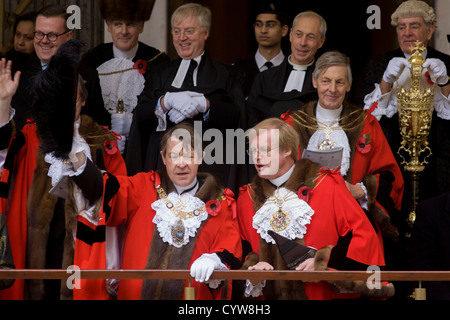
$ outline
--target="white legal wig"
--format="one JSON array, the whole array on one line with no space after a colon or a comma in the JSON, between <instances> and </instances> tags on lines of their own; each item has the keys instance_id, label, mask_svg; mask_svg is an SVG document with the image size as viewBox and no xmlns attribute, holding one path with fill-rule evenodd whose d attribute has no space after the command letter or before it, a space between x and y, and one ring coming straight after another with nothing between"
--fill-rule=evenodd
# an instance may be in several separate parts
<instances>
[{"instance_id":1,"label":"white legal wig","mask_svg":"<svg viewBox=\"0 0 450 320\"><path fill-rule=\"evenodd\" d=\"M405 18L422 17L427 25L427 27L432 26L436 27L436 16L433 8L423 1L413 0L409 0L404 2L403 2L391 16L391 22L392 26L397 26L399 18Z\"/></svg>"}]
</instances>

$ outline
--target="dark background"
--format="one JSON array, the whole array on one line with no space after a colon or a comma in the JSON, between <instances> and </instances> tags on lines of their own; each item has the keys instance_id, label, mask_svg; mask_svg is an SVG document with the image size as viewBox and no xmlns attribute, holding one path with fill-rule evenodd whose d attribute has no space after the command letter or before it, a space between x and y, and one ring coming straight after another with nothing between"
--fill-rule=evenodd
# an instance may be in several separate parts
<instances>
[{"instance_id":1,"label":"dark background","mask_svg":"<svg viewBox=\"0 0 450 320\"><path fill-rule=\"evenodd\" d=\"M326 42L318 54L328 50L338 50L348 55L351 60L354 80L349 99L355 103L359 103L361 76L364 68L370 60L385 52L397 48L395 29L390 24L390 16L403 1L397 0L281 0L163 0L168 2L168 17L169 21L172 12L181 5L188 2L198 2L210 8L212 12L212 27L210 37L207 42L207 49L217 60L230 64L253 55L257 48L252 25L258 8L272 2L281 10L286 12L289 16L290 22L299 13L306 10L312 10L323 16L327 22L328 28ZM82 12L82 30L75 30L75 37L87 42L87 50L103 42L104 30L104 25L95 0L33 0L24 12L38 10L47 4L58 4L66 7L73 4L78 5ZM380 8L381 29L368 30L367 21L371 14L366 12L369 5L376 5ZM22 0L0 0L4 5L7 13L11 13ZM168 53L172 58L177 56L172 44L169 31L167 35L169 44ZM286 54L290 53L289 35L283 42L283 48ZM433 6L433 0L425 1ZM4 30L9 30L7 25Z\"/></svg>"}]
</instances>

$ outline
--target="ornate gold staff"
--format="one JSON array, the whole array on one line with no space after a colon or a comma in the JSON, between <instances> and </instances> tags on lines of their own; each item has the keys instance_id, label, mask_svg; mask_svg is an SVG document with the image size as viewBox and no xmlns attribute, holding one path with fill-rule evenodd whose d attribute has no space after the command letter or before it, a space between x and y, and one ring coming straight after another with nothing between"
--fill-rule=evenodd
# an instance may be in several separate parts
<instances>
[{"instance_id":1,"label":"ornate gold staff","mask_svg":"<svg viewBox=\"0 0 450 320\"><path fill-rule=\"evenodd\" d=\"M412 227L416 217L416 210L418 202L418 182L421 172L425 169L425 165L428 164L427 159L432 153L427 140L430 132L433 111L434 95L434 88L427 88L423 91L421 87L422 66L425 61L424 57L419 53L425 51L425 46L417 40L414 47L410 47L412 54L409 60L411 67L411 87L409 92L402 87L398 90L397 95L399 122L400 132L403 139L399 148L398 153L402 159L401 165L404 165L404 169L410 173L412 184L412 207L408 218L409 226ZM411 161L407 161L401 151L409 155Z\"/></svg>"}]
</instances>

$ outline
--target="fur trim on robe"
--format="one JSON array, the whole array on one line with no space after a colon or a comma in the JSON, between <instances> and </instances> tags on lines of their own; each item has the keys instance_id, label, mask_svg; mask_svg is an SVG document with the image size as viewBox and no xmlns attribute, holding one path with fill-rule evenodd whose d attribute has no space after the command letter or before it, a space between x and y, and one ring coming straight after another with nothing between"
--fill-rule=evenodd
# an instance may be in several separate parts
<instances>
[{"instance_id":1,"label":"fur trim on robe","mask_svg":"<svg viewBox=\"0 0 450 320\"><path fill-rule=\"evenodd\" d=\"M357 141L361 137L361 133L365 123L365 111L359 107L344 101L343 111L341 117L346 119L340 122L341 127L352 124L351 129L345 130L350 146L350 166L348 172L344 178L347 182L351 182L352 178L352 167L355 154ZM377 181L373 174L367 174L364 178L364 185L366 186L368 193L368 212L379 225L384 238L388 239L395 243L398 239L398 232L392 228L390 217L383 212L375 203L377 194ZM302 127L294 121L294 129L299 133L300 141L300 146L308 146L309 140L316 130ZM303 111L314 119L316 111L317 101L313 101L306 104L302 108ZM313 128L316 124L312 122L310 124ZM350 117L349 116L352 112L356 113Z\"/></svg>"},{"instance_id":2,"label":"fur trim on robe","mask_svg":"<svg viewBox=\"0 0 450 320\"><path fill-rule=\"evenodd\" d=\"M267 281L264 291L264 295L266 299L297 300L305 300L307 299L302 281L297 281L278 280L274 281ZM264 261L272 265L275 270L288 270L279 252L277 245L268 243L262 238L260 240L259 256L255 253L249 253L246 261L241 269L248 269L248 267L254 265L259 261ZM284 187L296 193L301 186L304 186L307 181L315 178L319 173L319 165L307 160L298 160L290 179L286 183ZM252 186L252 196L254 212L258 211L269 197L273 195L275 188L268 180L256 176L253 181ZM305 244L303 239L295 239L296 243Z\"/></svg>"},{"instance_id":3,"label":"fur trim on robe","mask_svg":"<svg viewBox=\"0 0 450 320\"><path fill-rule=\"evenodd\" d=\"M372 299L386 299L392 297L395 293L395 289L392 283L384 284L386 283L379 283L379 288L369 289L366 281L355 280L351 281L345 280L337 280L335 281L327 281L331 286L335 293L359 293L363 296ZM328 267L328 262L333 246L327 246L320 249L316 252L315 261L315 270L322 271L330 270Z\"/></svg>"},{"instance_id":4,"label":"fur trim on robe","mask_svg":"<svg viewBox=\"0 0 450 320\"><path fill-rule=\"evenodd\" d=\"M153 236L145 269L188 269L191 258L201 229L208 220L203 221L196 233L195 237L191 238L189 243L179 248L172 246L167 243L163 242L156 227L153 232ZM178 300L182 298L185 280L167 280L161 279L155 280L144 280L141 298L147 300ZM198 173L198 178L201 184L199 189L195 196L202 200L205 203L210 200L219 198L224 194L224 189L216 178L210 174L206 173ZM176 189L164 170L157 171L161 179L161 185L168 195Z\"/></svg>"},{"instance_id":5,"label":"fur trim on robe","mask_svg":"<svg viewBox=\"0 0 450 320\"><path fill-rule=\"evenodd\" d=\"M32 183L29 192L27 204L27 216L28 222L26 267L32 269L46 269L46 253L50 227L55 211L55 206L58 199L48 192L52 187L51 182L51 178L47 176L49 168L49 164L44 161L44 156L41 152L37 152L37 166L35 170ZM72 194L73 185L69 182L69 197L65 202L65 234L63 254L62 268L65 269L73 264L74 256L74 232L76 231L77 217L74 200ZM81 119L80 135L84 137L86 141L90 146L93 162L96 163L96 150L103 147L103 143L111 137L110 133L87 116L83 115ZM25 286L25 298L35 300L40 300L45 299L44 280L27 280ZM63 301L72 299L73 295L72 291L67 288L66 280L61 280L61 290L60 297ZM100 198L96 207L100 208L101 200Z\"/></svg>"}]
</instances>

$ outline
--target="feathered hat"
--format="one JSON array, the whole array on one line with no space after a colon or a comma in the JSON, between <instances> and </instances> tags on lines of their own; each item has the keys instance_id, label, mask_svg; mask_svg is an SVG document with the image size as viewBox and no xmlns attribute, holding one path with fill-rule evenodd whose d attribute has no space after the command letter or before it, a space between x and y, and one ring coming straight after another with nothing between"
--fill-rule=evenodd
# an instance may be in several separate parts
<instances>
[{"instance_id":1,"label":"feathered hat","mask_svg":"<svg viewBox=\"0 0 450 320\"><path fill-rule=\"evenodd\" d=\"M79 40L69 40L60 47L57 52L51 59L47 68L36 75L33 81L33 88L34 102L32 108L33 117L36 122L40 143L41 150L44 154L51 153L57 158L66 159L72 148L73 132L73 126L75 119L75 113L77 97L78 79L78 66L80 59L81 49L85 44Z\"/></svg>"},{"instance_id":2,"label":"feathered hat","mask_svg":"<svg viewBox=\"0 0 450 320\"><path fill-rule=\"evenodd\" d=\"M97 0L99 5L100 11L104 20L109 21L116 20L129 21L142 21L144 22L149 20L154 6L155 0Z\"/></svg>"}]
</instances>

